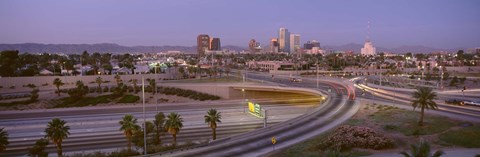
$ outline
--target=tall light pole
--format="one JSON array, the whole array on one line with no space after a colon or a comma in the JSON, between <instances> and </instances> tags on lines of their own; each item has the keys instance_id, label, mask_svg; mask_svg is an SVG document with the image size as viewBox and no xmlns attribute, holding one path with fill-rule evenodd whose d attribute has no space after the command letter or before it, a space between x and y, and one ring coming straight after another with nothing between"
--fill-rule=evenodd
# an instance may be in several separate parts
<instances>
[{"instance_id":1,"label":"tall light pole","mask_svg":"<svg viewBox=\"0 0 480 157\"><path fill-rule=\"evenodd\" d=\"M157 69L158 63L156 63L155 66L155 71L154 69L155 75L155 79L154 84L155 82L155 88L154 86L155 90L155 95L156 109L156 113L158 113L158 100L157 96L158 92L157 94L157 88L158 88L156 83L157 81Z\"/></svg>"},{"instance_id":2,"label":"tall light pole","mask_svg":"<svg viewBox=\"0 0 480 157\"><path fill-rule=\"evenodd\" d=\"M143 106L143 117L144 121L143 123L144 139L144 156L148 155L147 154L147 152L146 148L147 150L146 137L146 124L145 109L145 89L144 78L142 75L142 90Z\"/></svg>"},{"instance_id":3,"label":"tall light pole","mask_svg":"<svg viewBox=\"0 0 480 157\"><path fill-rule=\"evenodd\" d=\"M316 86L318 90L319 86L319 82L318 69L319 68L318 65L318 60L317 58L316 65Z\"/></svg>"}]
</instances>

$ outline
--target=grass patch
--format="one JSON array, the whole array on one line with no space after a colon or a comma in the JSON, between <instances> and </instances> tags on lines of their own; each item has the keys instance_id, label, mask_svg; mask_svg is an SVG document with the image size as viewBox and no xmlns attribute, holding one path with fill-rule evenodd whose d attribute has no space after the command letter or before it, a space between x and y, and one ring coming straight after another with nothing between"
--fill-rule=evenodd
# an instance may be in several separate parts
<instances>
[{"instance_id":1,"label":"grass patch","mask_svg":"<svg viewBox=\"0 0 480 157\"><path fill-rule=\"evenodd\" d=\"M344 124L348 125L357 126L363 125L365 121L364 119L350 119Z\"/></svg>"},{"instance_id":2,"label":"grass patch","mask_svg":"<svg viewBox=\"0 0 480 157\"><path fill-rule=\"evenodd\" d=\"M210 78L194 79L190 79L180 80L170 81L173 82L177 82L194 83L210 83L214 82L219 83L239 82L243 82L243 79L238 77L230 76L229 77L223 76L225 77L217 78Z\"/></svg>"},{"instance_id":3,"label":"grass patch","mask_svg":"<svg viewBox=\"0 0 480 157\"><path fill-rule=\"evenodd\" d=\"M9 107L15 106L18 105L27 105L34 102L37 102L29 99L28 100L24 100L18 101L8 102L0 103L0 106Z\"/></svg>"},{"instance_id":4,"label":"grass patch","mask_svg":"<svg viewBox=\"0 0 480 157\"><path fill-rule=\"evenodd\" d=\"M133 103L137 102L140 98L139 96L134 96L136 95L127 94L129 95L125 95L116 102L119 103Z\"/></svg>"},{"instance_id":5,"label":"grass patch","mask_svg":"<svg viewBox=\"0 0 480 157\"><path fill-rule=\"evenodd\" d=\"M383 124L383 129L387 131L400 132L405 135L408 136L426 135L430 135L443 132L456 125L458 125L453 121L439 116L425 115L424 120L424 126L418 126L418 122L420 115L418 112L410 111L404 111L393 108L387 107L383 107L382 106L383 110L378 111L374 114L371 117L373 121L379 124Z\"/></svg>"},{"instance_id":6,"label":"grass patch","mask_svg":"<svg viewBox=\"0 0 480 157\"><path fill-rule=\"evenodd\" d=\"M75 107L94 106L101 103L106 103L113 102L111 101L117 97L111 95L101 95L103 96L91 97L85 97L78 99L73 99L69 97L64 98L60 99L63 102L55 106L55 108Z\"/></svg>"},{"instance_id":7,"label":"grass patch","mask_svg":"<svg viewBox=\"0 0 480 157\"><path fill-rule=\"evenodd\" d=\"M454 130L450 130L444 133L440 134L439 138L440 140L441 141L449 144L454 145L460 146L468 148L480 148L480 126L469 126L467 127L463 127L459 129Z\"/></svg>"},{"instance_id":8,"label":"grass patch","mask_svg":"<svg viewBox=\"0 0 480 157\"><path fill-rule=\"evenodd\" d=\"M295 157L300 156L305 157L309 157L326 156L328 153L328 151L321 151L318 145L334 132L330 131L323 134L314 137L307 140L294 145L285 149L279 151L272 154L267 155L267 156L274 157ZM344 152L340 152L341 157L342 156L346 156L353 157L366 156L371 155L371 153L366 151L350 150Z\"/></svg>"}]
</instances>

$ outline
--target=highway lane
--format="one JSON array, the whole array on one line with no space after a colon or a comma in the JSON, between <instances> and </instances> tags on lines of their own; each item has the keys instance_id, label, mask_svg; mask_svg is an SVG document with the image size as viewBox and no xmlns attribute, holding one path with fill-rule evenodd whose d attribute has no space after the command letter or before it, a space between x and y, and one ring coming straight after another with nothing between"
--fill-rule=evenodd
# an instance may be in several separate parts
<instances>
[{"instance_id":1,"label":"highway lane","mask_svg":"<svg viewBox=\"0 0 480 157\"><path fill-rule=\"evenodd\" d=\"M71 136L65 140L65 152L90 150L89 142L101 143L101 149L124 148L125 139L123 135L119 130L118 122L125 113L111 113L109 114L96 114L68 116L59 116L63 119L71 126ZM9 130L11 143L5 153L14 156L25 154L27 147L33 146L34 141L43 137L43 131L47 122L51 120L50 114L45 117L32 118L1 120L0 125L5 127ZM244 113L244 107L238 104L214 105L224 116L223 123L219 125L219 137L224 137L252 130L259 126L263 126L263 121L259 119ZM160 108L164 113L177 112L184 117L185 132L182 133L188 134L190 129L192 133L197 129L201 130L205 129L204 133L197 136L188 136L187 140L203 138L208 139L211 135L211 131L203 120L203 116L208 108L213 107L208 105L197 105L191 109L184 109L180 106ZM289 104L274 104L264 105L263 107L268 109L271 116L269 120L272 124L287 120L300 115L308 110L313 104L305 103L293 105ZM151 121L155 113L154 108L150 106L151 110L147 114L148 120ZM138 118L142 117L142 112L125 112L133 114ZM237 129L229 130L227 129L236 126L244 127L247 129ZM180 132L179 136L180 140L184 136ZM252 125L258 126L254 128L248 128ZM225 130L221 126L225 124ZM97 151L100 147L94 147ZM139 122L144 121L139 118ZM252 120L256 124L251 124Z\"/></svg>"},{"instance_id":2,"label":"highway lane","mask_svg":"<svg viewBox=\"0 0 480 157\"><path fill-rule=\"evenodd\" d=\"M309 112L301 116L268 128L260 129L254 131L224 139L219 140L192 150L184 151L166 152L155 155L178 156L258 156L270 152L272 147L269 139L274 136L279 140L276 141L282 141L276 147L280 149L294 144L322 133L340 124L352 116L358 109L358 105L355 105L355 101L348 99L344 94L351 95L351 88L345 86L343 90L341 89L342 85L338 83L325 82L323 80L320 86L334 88L330 93L326 103L322 106L314 108ZM280 86L306 87L314 89L316 85L304 82L298 83L291 82L286 78L278 77L271 81L277 83ZM254 79L266 81L270 81L264 74L253 73L248 75L249 79Z\"/></svg>"}]
</instances>

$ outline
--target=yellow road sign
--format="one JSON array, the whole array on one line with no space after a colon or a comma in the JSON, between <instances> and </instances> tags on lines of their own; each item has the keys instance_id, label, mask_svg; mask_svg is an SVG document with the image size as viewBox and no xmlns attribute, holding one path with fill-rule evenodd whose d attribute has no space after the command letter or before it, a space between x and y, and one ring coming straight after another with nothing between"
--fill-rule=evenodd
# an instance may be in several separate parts
<instances>
[{"instance_id":1,"label":"yellow road sign","mask_svg":"<svg viewBox=\"0 0 480 157\"><path fill-rule=\"evenodd\" d=\"M275 144L276 142L276 138L274 137L273 136L271 140L272 144Z\"/></svg>"}]
</instances>

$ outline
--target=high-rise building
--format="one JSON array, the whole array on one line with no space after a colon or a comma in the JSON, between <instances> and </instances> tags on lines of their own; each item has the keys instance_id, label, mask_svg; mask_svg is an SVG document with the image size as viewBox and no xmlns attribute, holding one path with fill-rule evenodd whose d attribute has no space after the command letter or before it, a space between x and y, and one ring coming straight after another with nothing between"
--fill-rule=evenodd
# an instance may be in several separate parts
<instances>
[{"instance_id":1,"label":"high-rise building","mask_svg":"<svg viewBox=\"0 0 480 157\"><path fill-rule=\"evenodd\" d=\"M214 50L217 51L221 50L221 47L220 38L211 38L210 43L210 50Z\"/></svg>"},{"instance_id":2,"label":"high-rise building","mask_svg":"<svg viewBox=\"0 0 480 157\"><path fill-rule=\"evenodd\" d=\"M282 27L281 29L280 27L278 40L279 44L279 51L286 52L290 53L290 32L288 32L288 29Z\"/></svg>"},{"instance_id":3,"label":"high-rise building","mask_svg":"<svg viewBox=\"0 0 480 157\"><path fill-rule=\"evenodd\" d=\"M259 53L262 49L259 42L255 42L257 41L255 39L251 39L249 42L249 47L250 53Z\"/></svg>"},{"instance_id":4,"label":"high-rise building","mask_svg":"<svg viewBox=\"0 0 480 157\"><path fill-rule=\"evenodd\" d=\"M361 54L364 55L375 55L376 53L376 48L373 46L372 41L371 43L368 39L365 43L363 48L361 48Z\"/></svg>"},{"instance_id":5,"label":"high-rise building","mask_svg":"<svg viewBox=\"0 0 480 157\"><path fill-rule=\"evenodd\" d=\"M304 45L304 49L306 50L310 50L314 47L319 47L320 49L320 42L317 41L317 40L313 40L311 41L307 41Z\"/></svg>"},{"instance_id":6,"label":"high-rise building","mask_svg":"<svg viewBox=\"0 0 480 157\"><path fill-rule=\"evenodd\" d=\"M278 53L279 46L278 39L276 38L272 38L270 42L270 52L273 53Z\"/></svg>"},{"instance_id":7,"label":"high-rise building","mask_svg":"<svg viewBox=\"0 0 480 157\"><path fill-rule=\"evenodd\" d=\"M198 34L197 41L197 53L201 56L203 56L204 55L206 50L209 50L210 46L210 37L208 35L204 34L200 34L199 36Z\"/></svg>"},{"instance_id":8,"label":"high-rise building","mask_svg":"<svg viewBox=\"0 0 480 157\"><path fill-rule=\"evenodd\" d=\"M290 37L290 53L294 53L298 51L300 48L300 35L296 34L291 34Z\"/></svg>"}]
</instances>

